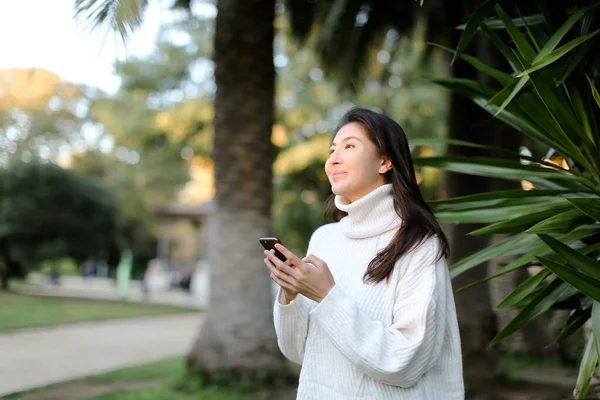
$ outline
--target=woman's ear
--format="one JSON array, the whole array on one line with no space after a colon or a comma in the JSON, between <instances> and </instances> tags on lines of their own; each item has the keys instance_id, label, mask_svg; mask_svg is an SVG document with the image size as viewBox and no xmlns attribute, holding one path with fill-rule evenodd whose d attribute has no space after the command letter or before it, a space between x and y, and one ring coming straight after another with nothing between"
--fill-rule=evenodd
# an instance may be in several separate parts
<instances>
[{"instance_id":1,"label":"woman's ear","mask_svg":"<svg viewBox=\"0 0 600 400\"><path fill-rule=\"evenodd\" d=\"M382 158L381 165L379 169L379 173L381 174L385 174L386 173L393 168L393 165L391 161L387 156L383 156Z\"/></svg>"}]
</instances>

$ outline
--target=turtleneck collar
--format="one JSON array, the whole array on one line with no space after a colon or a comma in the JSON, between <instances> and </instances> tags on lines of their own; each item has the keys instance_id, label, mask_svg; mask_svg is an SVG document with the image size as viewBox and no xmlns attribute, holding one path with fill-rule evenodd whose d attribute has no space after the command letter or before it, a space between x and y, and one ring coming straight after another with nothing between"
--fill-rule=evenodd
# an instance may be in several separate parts
<instances>
[{"instance_id":1,"label":"turtleneck collar","mask_svg":"<svg viewBox=\"0 0 600 400\"><path fill-rule=\"evenodd\" d=\"M340 226L342 233L346 236L353 239L372 237L391 230L396 230L400 228L402 221L395 211L393 203L392 190L392 184L386 184L381 186L354 202L346 204L339 195L335 195L335 204L338 209L349 214L340 220Z\"/></svg>"}]
</instances>

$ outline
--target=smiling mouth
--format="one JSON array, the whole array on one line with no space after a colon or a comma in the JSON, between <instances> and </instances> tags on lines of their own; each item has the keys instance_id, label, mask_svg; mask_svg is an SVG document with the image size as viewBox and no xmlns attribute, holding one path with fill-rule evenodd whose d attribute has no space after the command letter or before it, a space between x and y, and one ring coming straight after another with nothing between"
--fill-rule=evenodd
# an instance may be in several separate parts
<instances>
[{"instance_id":1,"label":"smiling mouth","mask_svg":"<svg viewBox=\"0 0 600 400\"><path fill-rule=\"evenodd\" d=\"M346 174L346 172L337 172L333 174L332 177L333 178L338 177L342 175Z\"/></svg>"}]
</instances>

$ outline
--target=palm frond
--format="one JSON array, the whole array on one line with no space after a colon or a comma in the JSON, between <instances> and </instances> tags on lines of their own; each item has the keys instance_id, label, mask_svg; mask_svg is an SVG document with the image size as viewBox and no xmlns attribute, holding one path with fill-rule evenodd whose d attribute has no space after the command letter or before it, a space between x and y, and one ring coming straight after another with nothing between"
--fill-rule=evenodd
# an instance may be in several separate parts
<instances>
[{"instance_id":1,"label":"palm frond","mask_svg":"<svg viewBox=\"0 0 600 400\"><path fill-rule=\"evenodd\" d=\"M470 233L475 236L502 234L509 235L505 239L469 255L451 266L451 275L455 277L493 258L509 256L514 259L494 273L465 287L469 287L520 268L537 267L542 271L513 291L499 306L517 308L521 310L497 335L492 344L514 333L547 310L557 307L569 308L576 313L578 306L564 300L574 296L591 301L600 299L600 252L600 154L598 150L600 135L596 122L600 104L600 96L596 90L598 59L584 60L583 55L589 55L600 46L600 27L594 16L600 1L594 0L576 10L566 7L540 7L535 14L521 15L518 9L495 7L498 19L494 20L494 29L486 25L488 11L494 1L488 0L464 27L463 36L454 52L454 59L462 58L480 71L496 79L500 85L493 88L475 80L456 77L431 80L466 96L499 120L521 132L540 153L536 156L519 157L519 161L447 157L415 159L415 164L428 165L454 172L522 181L524 189L507 192L495 192L447 200L433 204L436 214L443 221L456 223L479 222L487 225ZM461 50L479 29L514 71L510 75ZM598 357L596 348L590 340L583 360L576 391L583 396ZM589 310L568 321L560 335L561 341L590 317ZM600 311L595 326L600 333ZM544 21L548 32L542 32L540 26ZM529 26L529 21L536 21L536 27ZM512 39L503 42L500 35Z\"/></svg>"},{"instance_id":2,"label":"palm frond","mask_svg":"<svg viewBox=\"0 0 600 400\"><path fill-rule=\"evenodd\" d=\"M125 43L133 32L141 25L143 12L147 4L147 0L75 0L74 9L75 12L74 17L77 23L83 26L84 30L93 31L99 30L102 26L107 32L113 32L118 33L124 43Z\"/></svg>"}]
</instances>

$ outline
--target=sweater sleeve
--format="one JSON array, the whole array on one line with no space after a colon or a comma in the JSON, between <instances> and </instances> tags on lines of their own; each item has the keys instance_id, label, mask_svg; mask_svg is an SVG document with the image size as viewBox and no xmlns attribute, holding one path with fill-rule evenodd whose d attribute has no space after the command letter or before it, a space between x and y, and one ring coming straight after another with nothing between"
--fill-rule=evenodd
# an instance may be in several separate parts
<instances>
[{"instance_id":1,"label":"sweater sleeve","mask_svg":"<svg viewBox=\"0 0 600 400\"><path fill-rule=\"evenodd\" d=\"M283 355L290 360L301 365L303 359L308 328L308 321L309 313L307 299L299 293L293 301L286 305L280 303L280 296L283 296L281 289L279 289L274 308L274 321L278 345Z\"/></svg>"},{"instance_id":2,"label":"sweater sleeve","mask_svg":"<svg viewBox=\"0 0 600 400\"><path fill-rule=\"evenodd\" d=\"M405 266L406 270L396 285L392 324L386 327L381 321L372 319L368 314L361 310L353 299L336 285L328 294L310 313L312 321L321 325L337 348L358 368L367 375L386 384L403 387L409 387L415 384L435 363L441 352L445 328L444 301L449 281L446 280L447 269L445 259L433 263L438 248L429 241L412 254Z\"/></svg>"},{"instance_id":3,"label":"sweater sleeve","mask_svg":"<svg viewBox=\"0 0 600 400\"><path fill-rule=\"evenodd\" d=\"M280 287L275 300L274 309L274 322L278 345L283 355L290 360L299 364L302 363L308 331L309 313L309 299L300 294L289 304L283 305L280 299L283 294ZM316 242L317 229L310 239L307 254L314 252L314 244Z\"/></svg>"}]
</instances>

